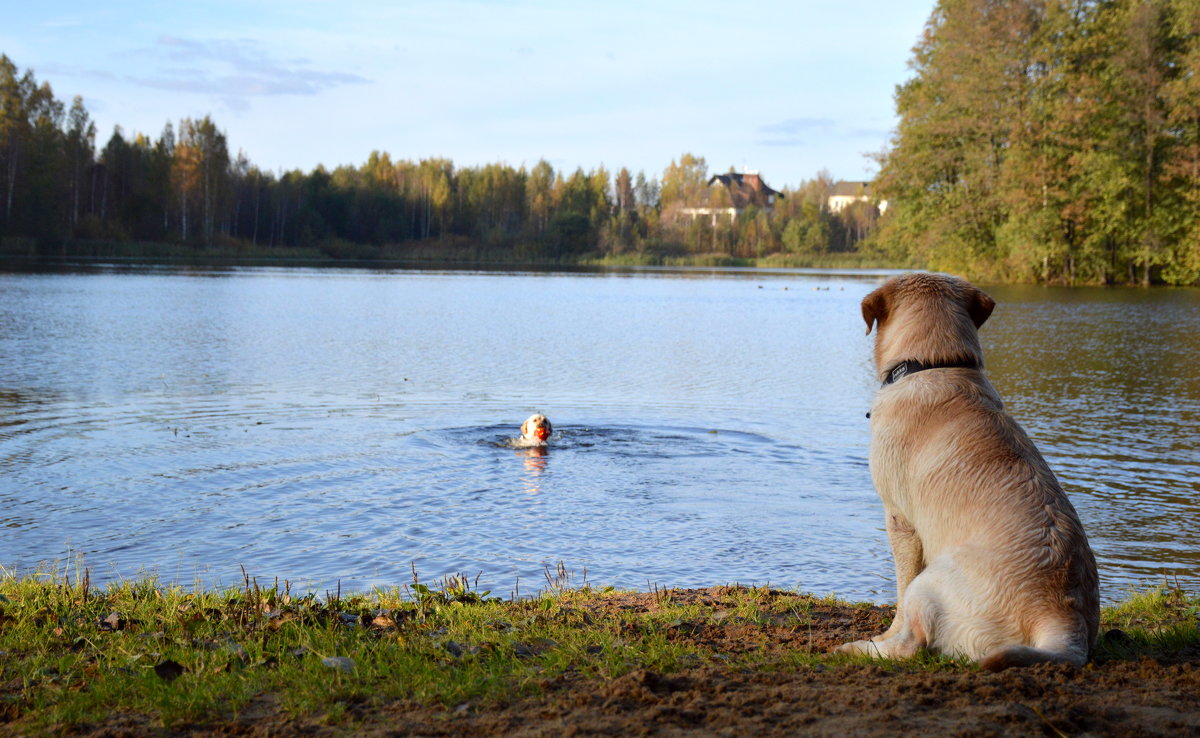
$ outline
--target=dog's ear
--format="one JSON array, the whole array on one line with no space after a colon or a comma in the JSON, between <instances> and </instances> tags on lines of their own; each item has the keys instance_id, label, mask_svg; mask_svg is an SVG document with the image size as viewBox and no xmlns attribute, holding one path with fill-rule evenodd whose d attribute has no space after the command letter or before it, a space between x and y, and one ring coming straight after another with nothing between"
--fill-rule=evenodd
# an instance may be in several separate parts
<instances>
[{"instance_id":1,"label":"dog's ear","mask_svg":"<svg viewBox=\"0 0 1200 738\"><path fill-rule=\"evenodd\" d=\"M553 433L552 425L548 418L547 418L545 422L545 427L548 435Z\"/></svg>"},{"instance_id":2,"label":"dog's ear","mask_svg":"<svg viewBox=\"0 0 1200 738\"><path fill-rule=\"evenodd\" d=\"M868 294L862 301L861 305L862 315L867 327L865 332L869 335L875 322L881 324L887 317L890 300L893 289L890 281Z\"/></svg>"},{"instance_id":3,"label":"dog's ear","mask_svg":"<svg viewBox=\"0 0 1200 738\"><path fill-rule=\"evenodd\" d=\"M967 311L977 329L981 327L991 314L995 306L995 301L988 295L972 285L969 287L966 300Z\"/></svg>"},{"instance_id":4,"label":"dog's ear","mask_svg":"<svg viewBox=\"0 0 1200 738\"><path fill-rule=\"evenodd\" d=\"M529 425L529 420L525 420L522 424L520 428L520 433L522 437L527 436L529 431L528 427Z\"/></svg>"}]
</instances>

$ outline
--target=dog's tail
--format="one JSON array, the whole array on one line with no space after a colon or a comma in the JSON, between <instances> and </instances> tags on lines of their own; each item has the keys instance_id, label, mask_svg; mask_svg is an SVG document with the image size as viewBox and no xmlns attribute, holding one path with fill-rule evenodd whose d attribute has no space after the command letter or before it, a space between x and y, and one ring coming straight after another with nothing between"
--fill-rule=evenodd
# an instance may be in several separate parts
<instances>
[{"instance_id":1,"label":"dog's tail","mask_svg":"<svg viewBox=\"0 0 1200 738\"><path fill-rule=\"evenodd\" d=\"M1091 649L1089 639L1090 631L1083 622L1058 622L1033 636L1033 645L1014 643L1001 646L983 656L979 662L981 669L996 672L1012 667L1028 666L1041 663L1069 664L1080 668L1087 663Z\"/></svg>"},{"instance_id":2,"label":"dog's tail","mask_svg":"<svg viewBox=\"0 0 1200 738\"><path fill-rule=\"evenodd\" d=\"M1028 666L1041 663L1069 664L1080 668L1087 663L1094 645L1096 632L1095 621L1090 620L1082 613L1073 613L1065 617L1053 618L1044 621L1032 634L1032 643L1012 643L1000 646L983 656L979 662L981 669L996 672L1012 667Z\"/></svg>"},{"instance_id":3,"label":"dog's tail","mask_svg":"<svg viewBox=\"0 0 1200 738\"><path fill-rule=\"evenodd\" d=\"M1008 668L1027 666L1042 663L1055 663L1068 664L1081 667L1087 662L1087 654L1073 651L1053 651L1037 647L1014 644L1001 647L989 653L980 660L979 665L983 670L997 672Z\"/></svg>"}]
</instances>

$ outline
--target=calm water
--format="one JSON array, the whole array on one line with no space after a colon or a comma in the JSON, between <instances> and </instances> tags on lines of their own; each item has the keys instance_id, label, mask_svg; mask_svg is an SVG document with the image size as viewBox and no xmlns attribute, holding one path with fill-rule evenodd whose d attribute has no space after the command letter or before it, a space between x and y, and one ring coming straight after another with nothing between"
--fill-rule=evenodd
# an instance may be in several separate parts
<instances>
[{"instance_id":1,"label":"calm water","mask_svg":"<svg viewBox=\"0 0 1200 738\"><path fill-rule=\"evenodd\" d=\"M263 582L279 576L302 588L355 590L410 582L413 564L424 581L463 571L500 595L543 589L545 567L563 561L576 582L635 588L755 582L883 602L894 598L891 560L867 466L868 427L864 415L875 390L858 302L882 276L790 272L686 271L541 274L245 268L226 270L96 268L77 272L0 274L0 566L19 571L81 555L96 582L153 572L169 582L239 585L242 567ZM982 332L990 376L1068 487L1100 559L1104 599L1171 578L1194 590L1200 583L1200 291L991 288L1000 305ZM522 420L538 410L556 424L550 448L543 456L509 446Z\"/></svg>"}]
</instances>

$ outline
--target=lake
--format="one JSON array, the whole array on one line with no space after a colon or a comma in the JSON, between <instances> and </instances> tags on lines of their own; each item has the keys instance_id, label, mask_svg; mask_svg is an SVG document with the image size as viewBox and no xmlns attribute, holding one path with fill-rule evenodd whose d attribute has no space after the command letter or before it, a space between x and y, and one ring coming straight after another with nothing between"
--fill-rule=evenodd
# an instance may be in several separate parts
<instances>
[{"instance_id":1,"label":"lake","mask_svg":"<svg viewBox=\"0 0 1200 738\"><path fill-rule=\"evenodd\" d=\"M562 562L573 584L633 588L761 584L884 603L895 599L892 562L867 465L869 430L864 414L876 389L859 302L886 274L776 270L661 269L556 272L97 266L0 274L0 563L9 573L86 565L95 584L154 573L164 582L217 587L241 585L242 573L321 593L397 586L462 573L503 597L547 588L546 571ZM986 287L999 305L981 332L989 376L1056 471L1079 511L1099 560L1104 601L1168 580L1196 590L1200 576L1200 290ZM551 417L555 432L545 454L511 446L521 421L537 410Z\"/></svg>"}]
</instances>

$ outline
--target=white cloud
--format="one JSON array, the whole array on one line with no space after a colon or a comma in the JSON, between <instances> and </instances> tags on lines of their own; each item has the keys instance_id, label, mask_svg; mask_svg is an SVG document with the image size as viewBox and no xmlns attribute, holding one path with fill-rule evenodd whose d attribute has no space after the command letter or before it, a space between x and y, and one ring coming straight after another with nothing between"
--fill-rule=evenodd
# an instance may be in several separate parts
<instances>
[{"instance_id":1,"label":"white cloud","mask_svg":"<svg viewBox=\"0 0 1200 738\"><path fill-rule=\"evenodd\" d=\"M266 51L261 43L251 39L219 39L204 41L165 35L159 37L155 46L142 52L153 58L162 59L174 65L187 64L191 66L162 66L154 75L129 75L129 81L147 87L178 92L214 95L236 109L246 109L249 103L248 98L279 95L315 95L325 90L346 85L365 84L372 81L357 74L312 69L307 59L276 60Z\"/></svg>"}]
</instances>

